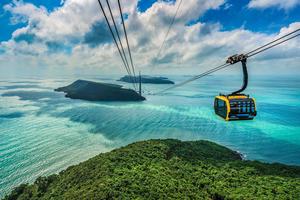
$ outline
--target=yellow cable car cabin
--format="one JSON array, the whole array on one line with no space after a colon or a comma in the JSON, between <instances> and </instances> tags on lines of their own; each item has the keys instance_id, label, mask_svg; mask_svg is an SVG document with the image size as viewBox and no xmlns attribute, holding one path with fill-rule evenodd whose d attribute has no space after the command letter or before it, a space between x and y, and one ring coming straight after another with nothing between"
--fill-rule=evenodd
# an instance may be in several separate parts
<instances>
[{"instance_id":1,"label":"yellow cable car cabin","mask_svg":"<svg viewBox=\"0 0 300 200\"><path fill-rule=\"evenodd\" d=\"M227 95L229 96L224 95L220 95L215 97L214 106L215 113L226 120L226 121L233 120L252 120L256 115L256 108L255 99L248 96L248 95L239 94L237 95Z\"/></svg>"},{"instance_id":2,"label":"yellow cable car cabin","mask_svg":"<svg viewBox=\"0 0 300 200\"><path fill-rule=\"evenodd\" d=\"M215 97L214 106L215 113L226 120L226 121L233 120L251 120L257 115L255 99L250 97L248 96L250 95L241 94L241 92L245 90L247 86L248 82L248 74L246 64L247 56L246 56L242 54L240 55L235 55L228 58L227 63L234 64L238 62L242 62L244 80L242 88L228 95L220 95Z\"/></svg>"}]
</instances>

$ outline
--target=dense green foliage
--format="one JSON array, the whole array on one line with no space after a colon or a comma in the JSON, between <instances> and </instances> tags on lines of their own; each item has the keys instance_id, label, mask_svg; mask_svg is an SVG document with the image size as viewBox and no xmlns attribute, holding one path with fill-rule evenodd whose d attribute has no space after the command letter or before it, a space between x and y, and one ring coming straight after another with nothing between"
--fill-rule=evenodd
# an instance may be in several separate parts
<instances>
[{"instance_id":1,"label":"dense green foliage","mask_svg":"<svg viewBox=\"0 0 300 200\"><path fill-rule=\"evenodd\" d=\"M119 199L211 199L219 200L228 199L300 199L300 168L278 164L266 164L254 161L242 161L239 154L219 145L206 141L184 142L176 140L149 140L151 141L138 142L110 152L99 155L75 166L70 167L57 175L38 178L33 185L20 185L4 200L19 199L110 199L114 198Z\"/></svg>"}]
</instances>

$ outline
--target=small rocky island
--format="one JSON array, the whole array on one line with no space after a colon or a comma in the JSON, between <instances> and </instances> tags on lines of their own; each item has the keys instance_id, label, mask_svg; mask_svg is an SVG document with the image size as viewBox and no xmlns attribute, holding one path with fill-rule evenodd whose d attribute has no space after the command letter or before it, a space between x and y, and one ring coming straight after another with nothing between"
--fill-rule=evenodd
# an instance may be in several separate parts
<instances>
[{"instance_id":1,"label":"small rocky island","mask_svg":"<svg viewBox=\"0 0 300 200\"><path fill-rule=\"evenodd\" d=\"M145 98L132 89L125 89L120 85L104 83L101 83L84 80L78 80L67 86L55 89L55 91L60 92L65 92L66 94L65 96L69 98L75 99L79 99L91 101L141 101L145 100Z\"/></svg>"},{"instance_id":2,"label":"small rocky island","mask_svg":"<svg viewBox=\"0 0 300 200\"><path fill-rule=\"evenodd\" d=\"M143 75L142 77L141 75L141 83L160 84L174 84L174 82L165 77L156 77ZM138 83L139 81L139 77L135 77L127 75L125 76L124 76L117 81L120 81L130 83L134 82Z\"/></svg>"}]
</instances>

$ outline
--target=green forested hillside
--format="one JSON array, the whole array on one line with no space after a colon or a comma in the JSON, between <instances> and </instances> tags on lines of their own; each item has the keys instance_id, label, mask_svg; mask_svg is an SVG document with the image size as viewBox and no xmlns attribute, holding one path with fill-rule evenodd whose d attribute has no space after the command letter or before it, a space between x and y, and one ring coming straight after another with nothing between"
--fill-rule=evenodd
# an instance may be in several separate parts
<instances>
[{"instance_id":1,"label":"green forested hillside","mask_svg":"<svg viewBox=\"0 0 300 200\"><path fill-rule=\"evenodd\" d=\"M254 161L242 161L239 154L219 145L206 141L182 142L178 140L152 140L135 143L108 153L101 154L78 165L69 167L58 175L38 178L33 185L19 185L6 199L127 199L231 199L300 199L300 168L276 164L266 164Z\"/></svg>"}]
</instances>

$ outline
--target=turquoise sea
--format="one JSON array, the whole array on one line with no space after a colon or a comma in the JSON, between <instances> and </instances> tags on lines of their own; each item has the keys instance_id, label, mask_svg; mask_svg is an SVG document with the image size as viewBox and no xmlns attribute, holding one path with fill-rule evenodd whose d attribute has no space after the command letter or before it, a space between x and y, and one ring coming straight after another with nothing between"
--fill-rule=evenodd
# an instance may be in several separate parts
<instances>
[{"instance_id":1,"label":"turquoise sea","mask_svg":"<svg viewBox=\"0 0 300 200\"><path fill-rule=\"evenodd\" d=\"M76 78L46 79L40 77L1 79L0 84L0 198L20 183L33 182L38 176L56 173L70 166L83 161L102 152L108 151L135 141L156 138L175 138L183 140L196 140L203 139L213 141L226 146L243 154L246 159L253 159L268 162L279 162L287 164L300 165L300 78L289 76L276 77L260 76L251 78L247 92L257 99L258 115L253 121L242 121L226 122L214 114L213 107L213 97L220 92L227 93L239 88L242 80L227 76L210 76L169 92L164 95L147 95L147 93L161 90L167 85L144 85L147 101L126 103L116 102L90 102L65 98L63 93L53 92L54 88L72 83ZM118 77L102 77L85 75L79 78L99 81L115 83ZM174 76L169 77L176 82L190 78L187 76Z\"/></svg>"}]
</instances>

